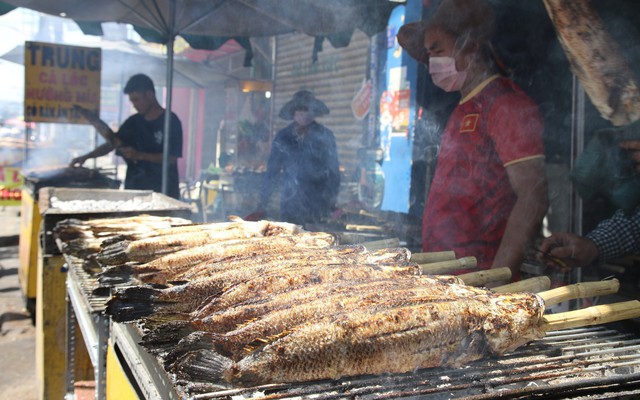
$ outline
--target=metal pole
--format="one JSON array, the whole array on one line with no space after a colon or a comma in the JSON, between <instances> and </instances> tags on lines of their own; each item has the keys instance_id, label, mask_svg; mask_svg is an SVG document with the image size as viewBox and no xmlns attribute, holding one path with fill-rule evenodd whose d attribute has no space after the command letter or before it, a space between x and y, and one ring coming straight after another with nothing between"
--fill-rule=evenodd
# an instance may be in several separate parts
<instances>
[{"instance_id":1,"label":"metal pole","mask_svg":"<svg viewBox=\"0 0 640 400\"><path fill-rule=\"evenodd\" d=\"M577 77L573 74L572 123L571 154L571 171L575 166L575 161L578 155L582 153L584 149L585 135L585 92ZM583 203L572 184L571 196L572 196L570 220L571 231L578 235L583 235ZM571 270L569 283L577 283L582 281L582 268L575 268ZM570 301L569 306L570 310L581 308L582 299Z\"/></svg>"},{"instance_id":2,"label":"metal pole","mask_svg":"<svg viewBox=\"0 0 640 400\"><path fill-rule=\"evenodd\" d=\"M169 159L169 151L171 116L172 93L174 52L175 28L176 0L171 0L169 10L169 30L167 46L167 58L166 93L166 103L164 123L163 159L162 170L162 193L167 195L168 191Z\"/></svg>"}]
</instances>

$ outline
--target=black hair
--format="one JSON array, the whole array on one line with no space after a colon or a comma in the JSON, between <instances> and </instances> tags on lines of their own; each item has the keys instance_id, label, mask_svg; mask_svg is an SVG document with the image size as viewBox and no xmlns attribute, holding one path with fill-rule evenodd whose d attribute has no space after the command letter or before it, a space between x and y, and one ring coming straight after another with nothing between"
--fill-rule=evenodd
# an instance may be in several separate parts
<instances>
[{"instance_id":1,"label":"black hair","mask_svg":"<svg viewBox=\"0 0 640 400\"><path fill-rule=\"evenodd\" d=\"M155 95L155 88L153 82L150 77L144 74L136 74L129 78L124 88L124 93L129 94L135 92L139 93L143 93L147 91L152 91Z\"/></svg>"}]
</instances>

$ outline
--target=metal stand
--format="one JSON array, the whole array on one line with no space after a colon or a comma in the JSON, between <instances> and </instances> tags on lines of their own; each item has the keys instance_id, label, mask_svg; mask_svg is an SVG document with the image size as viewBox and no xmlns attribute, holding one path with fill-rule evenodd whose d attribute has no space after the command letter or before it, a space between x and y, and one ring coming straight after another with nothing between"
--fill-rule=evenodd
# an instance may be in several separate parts
<instances>
[{"instance_id":1,"label":"metal stand","mask_svg":"<svg viewBox=\"0 0 640 400\"><path fill-rule=\"evenodd\" d=\"M128 367L134 381L129 383L138 387L144 399L156 399L177 400L181 397L176 393L175 389L166 372L156 358L144 350L139 344L141 337L136 327L130 324L116 323L111 323L111 341L114 347L122 356L120 362Z\"/></svg>"},{"instance_id":2,"label":"metal stand","mask_svg":"<svg viewBox=\"0 0 640 400\"><path fill-rule=\"evenodd\" d=\"M96 384L96 400L106 399L106 357L109 334L109 318L101 313L92 312L88 303L80 288L73 278L73 274L68 274L66 282L67 288L67 338L66 342L67 362L67 391L73 392L75 377L75 353L76 343L75 326L77 322L83 337L85 345L93 366Z\"/></svg>"}]
</instances>

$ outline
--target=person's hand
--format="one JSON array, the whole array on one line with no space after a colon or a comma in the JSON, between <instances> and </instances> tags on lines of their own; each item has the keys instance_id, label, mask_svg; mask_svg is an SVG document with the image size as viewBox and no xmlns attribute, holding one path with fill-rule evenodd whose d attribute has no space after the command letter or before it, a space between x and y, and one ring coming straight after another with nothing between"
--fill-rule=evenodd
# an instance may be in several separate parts
<instances>
[{"instance_id":1,"label":"person's hand","mask_svg":"<svg viewBox=\"0 0 640 400\"><path fill-rule=\"evenodd\" d=\"M631 140L627 141L623 141L618 145L622 148L629 150L630 157L635 161L636 165L636 170L640 173L640 140Z\"/></svg>"},{"instance_id":2,"label":"person's hand","mask_svg":"<svg viewBox=\"0 0 640 400\"><path fill-rule=\"evenodd\" d=\"M80 156L72 159L69 164L70 167L78 167L82 166L87 159L88 158L84 156Z\"/></svg>"},{"instance_id":3,"label":"person's hand","mask_svg":"<svg viewBox=\"0 0 640 400\"><path fill-rule=\"evenodd\" d=\"M599 253L595 243L588 238L569 233L560 232L562 233L555 233L542 242L539 249L540 253L538 259L546 265L550 267L565 269L587 266L596 259Z\"/></svg>"},{"instance_id":4,"label":"person's hand","mask_svg":"<svg viewBox=\"0 0 640 400\"><path fill-rule=\"evenodd\" d=\"M118 149L121 156L126 159L133 161L139 160L139 156L138 151L131 147L121 147Z\"/></svg>"}]
</instances>

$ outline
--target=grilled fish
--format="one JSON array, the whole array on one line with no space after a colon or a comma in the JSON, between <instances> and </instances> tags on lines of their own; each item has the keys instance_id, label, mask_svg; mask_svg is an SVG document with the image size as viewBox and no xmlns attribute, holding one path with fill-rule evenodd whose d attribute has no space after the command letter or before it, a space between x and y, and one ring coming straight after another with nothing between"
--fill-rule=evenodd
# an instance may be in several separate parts
<instances>
[{"instance_id":1,"label":"grilled fish","mask_svg":"<svg viewBox=\"0 0 640 400\"><path fill-rule=\"evenodd\" d=\"M144 264L131 266L134 274L153 273L151 276L147 276L145 282L166 283L168 277L176 275L203 261L219 261L249 254L258 254L282 252L297 248L322 248L330 246L334 242L334 238L331 234L308 232L290 236L275 236L256 238L230 240L223 243L215 243L183 250L164 256Z\"/></svg>"},{"instance_id":2,"label":"grilled fish","mask_svg":"<svg viewBox=\"0 0 640 400\"><path fill-rule=\"evenodd\" d=\"M368 251L363 245L350 245L346 246L335 246L327 248L309 249L293 249L285 253L270 253L253 256L244 256L213 263L206 261L168 279L174 281L188 281L201 278L209 275L211 271L218 271L222 268L229 269L245 268L248 264L255 263L267 265L279 265L295 263L302 263L318 265L325 263L379 263L389 265L394 264L405 265L409 262L410 252L404 248L385 249L374 251Z\"/></svg>"},{"instance_id":3,"label":"grilled fish","mask_svg":"<svg viewBox=\"0 0 640 400\"><path fill-rule=\"evenodd\" d=\"M544 332L538 328L544 309L542 300L534 294L500 295L488 292L469 298L465 289L462 297L455 294L456 290L464 286L453 285L448 299L379 310L374 307L309 322L273 338L237 362L208 349L195 350L180 358L170 368L180 378L191 379L197 369L200 376L204 370L210 373L213 380L219 379L236 385L247 386L279 382L289 382L336 378L364 374L403 373L419 368L442 366L457 366L490 355L502 354L527 342L544 336Z\"/></svg>"},{"instance_id":4,"label":"grilled fish","mask_svg":"<svg viewBox=\"0 0 640 400\"><path fill-rule=\"evenodd\" d=\"M640 94L639 85L632 69L629 65L620 46L609 33L588 0L544 0L544 4L553 23L560 43L570 63L572 71L578 78L592 102L602 116L616 126L623 126L640 119Z\"/></svg>"},{"instance_id":5,"label":"grilled fish","mask_svg":"<svg viewBox=\"0 0 640 400\"><path fill-rule=\"evenodd\" d=\"M205 224L193 226L180 227L162 230L156 235L133 241L120 241L104 248L98 257L98 261L105 265L121 264L132 261L144 263L156 259L163 255L190 248L224 240L280 235L290 235L297 234L302 231L299 226L291 224L266 221L250 222L236 222Z\"/></svg>"},{"instance_id":6,"label":"grilled fish","mask_svg":"<svg viewBox=\"0 0 640 400\"><path fill-rule=\"evenodd\" d=\"M116 290L108 304L107 310L115 321L121 322L136 319L158 311L171 312L190 312L194 310L207 298L222 291L226 287L254 277L286 268L293 268L310 265L318 266L328 264L351 263L368 261L370 254L366 254L363 246L348 246L346 247L332 247L315 252L306 250L290 251L285 254L264 254L253 257L241 257L227 261L213 262L206 262L198 266L202 271L199 278L192 278L189 282L164 289L156 289L146 286L133 286L120 290ZM379 252L375 252L373 258L378 258Z\"/></svg>"},{"instance_id":7,"label":"grilled fish","mask_svg":"<svg viewBox=\"0 0 640 400\"><path fill-rule=\"evenodd\" d=\"M292 330L301 324L313 320L318 320L340 314L355 312L365 309L380 311L389 308L432 302L448 301L450 285L441 280L417 276L404 279L385 279L364 282L348 281L335 284L313 286L276 297L279 301L269 301L270 307L261 304L237 307L189 322L197 331L212 333L206 337L211 343L210 348L237 361L245 356L245 352L252 349L251 345L255 343L259 345L267 338L276 337L282 333ZM164 333L161 326L156 332L152 332L145 336L144 343L151 343ZM188 347L192 344L186 338L187 344L179 346L168 359L176 358L183 347ZM469 296L479 295L474 288L468 288ZM233 312L239 309L245 309L244 315ZM196 335L199 341L204 340L200 335ZM234 321L237 325L234 329Z\"/></svg>"}]
</instances>

